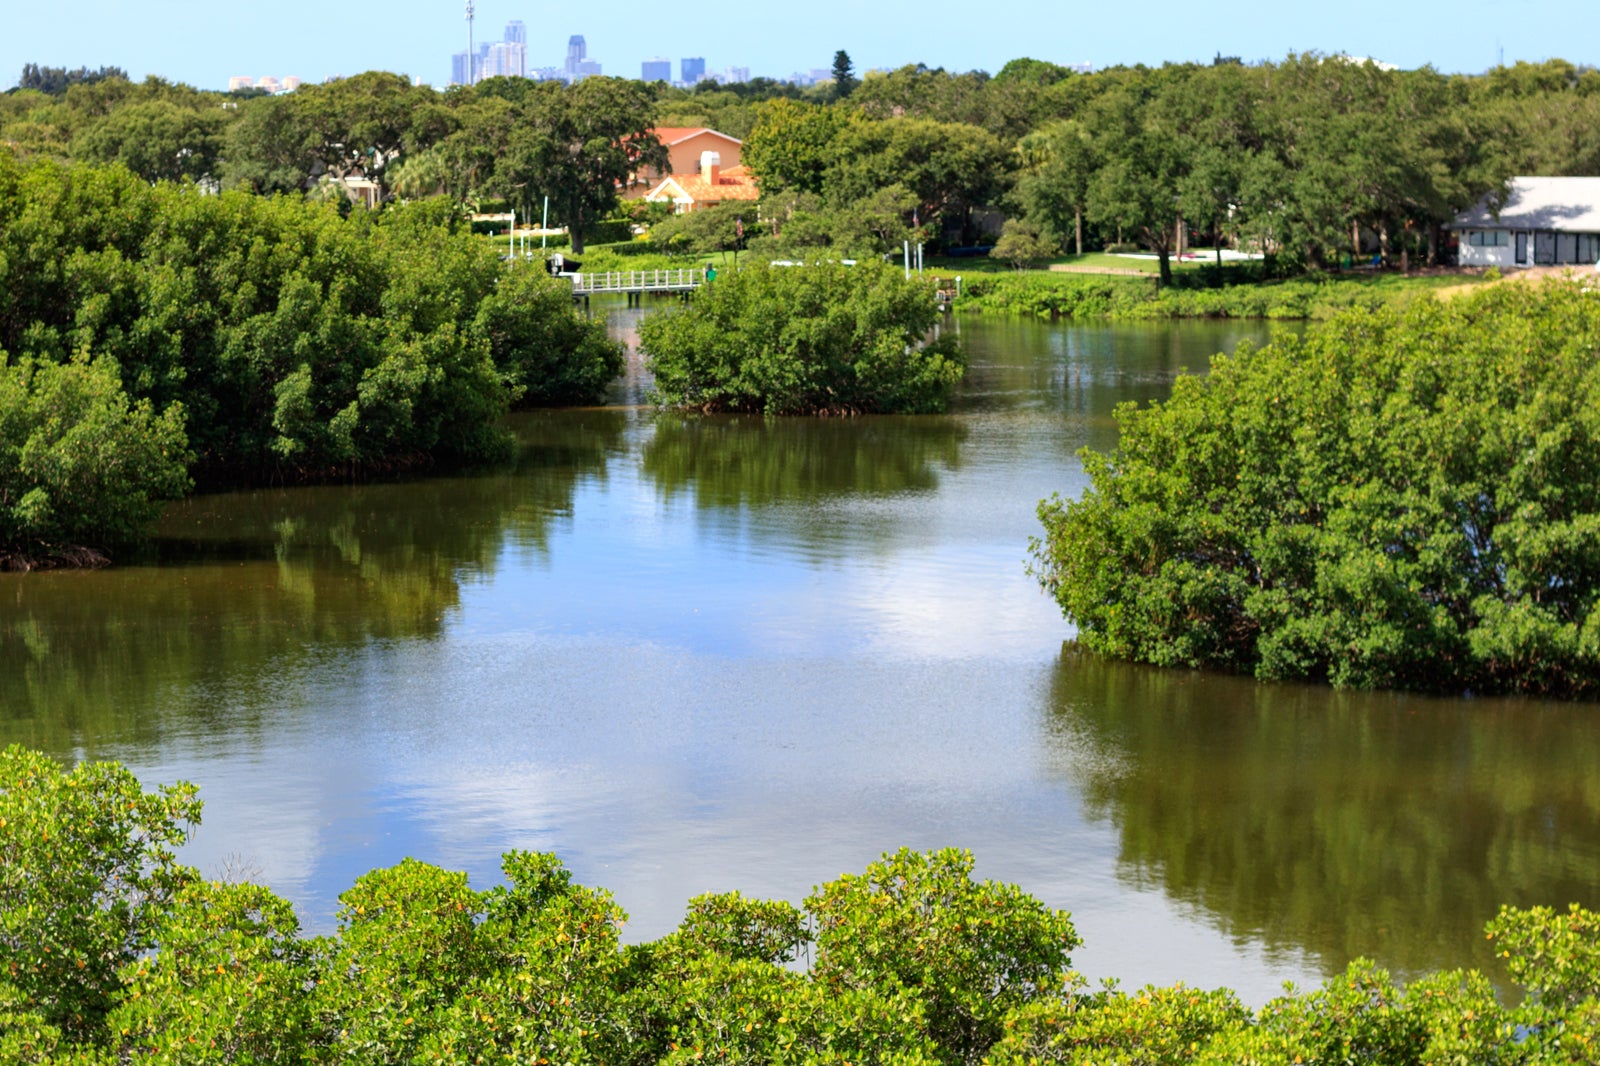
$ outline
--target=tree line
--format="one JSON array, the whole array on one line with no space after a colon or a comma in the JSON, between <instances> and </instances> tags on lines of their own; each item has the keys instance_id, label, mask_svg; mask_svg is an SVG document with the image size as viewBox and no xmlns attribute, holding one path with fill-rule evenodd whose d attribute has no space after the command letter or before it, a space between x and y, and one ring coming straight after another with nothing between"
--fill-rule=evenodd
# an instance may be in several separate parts
<instances>
[{"instance_id":1,"label":"tree line","mask_svg":"<svg viewBox=\"0 0 1600 1066\"><path fill-rule=\"evenodd\" d=\"M152 78L135 85L113 72L44 78L30 68L27 85L0 97L0 138L22 152L124 164L145 179L189 179L265 192L317 189L320 175L367 177L387 196L507 199L529 217L546 197L581 245L585 226L615 206L619 181L664 159L649 130L657 125L709 125L747 141L745 156L768 201L743 226L795 246L885 250L910 237L951 245L975 241L1003 218L1052 253L1134 243L1168 260L1182 240L1212 246L1224 241L1268 253L1286 271L1334 267L1375 244L1380 257L1400 267L1441 260L1447 252L1443 226L1465 206L1503 191L1511 175L1595 173L1600 158L1600 72L1558 60L1496 68L1480 76L1391 70L1368 61L1311 53L1248 65L1232 60L1076 73L1043 61L1017 59L993 76L914 66L806 91L771 81L685 90L598 77L571 86L498 78L441 92L377 71L281 96L207 93Z\"/></svg>"},{"instance_id":2,"label":"tree line","mask_svg":"<svg viewBox=\"0 0 1600 1066\"><path fill-rule=\"evenodd\" d=\"M472 463L505 457L512 446L500 418L511 406L594 402L621 369L622 349L572 307L570 287L536 269L508 270L450 203L431 201L345 216L332 205L232 191L211 197L192 186L148 182L120 167L64 166L44 159L22 164L0 149L0 429L0 555L16 564L122 547L138 539L160 502L200 485L233 485L409 468L429 462Z\"/></svg>"},{"instance_id":3,"label":"tree line","mask_svg":"<svg viewBox=\"0 0 1600 1066\"><path fill-rule=\"evenodd\" d=\"M725 893L692 898L676 931L654 942L623 944L624 913L606 890L580 885L553 854L507 853L500 886L474 890L465 875L412 859L362 875L343 896L333 935L304 936L292 905L264 887L242 881L207 881L174 857L202 816L196 788L183 782L149 791L116 763L84 763L70 770L16 745L0 753L0 1057L19 1066L132 1062L307 1064L342 1061L451 1064L603 1061L621 1066L712 1061L956 1066L1099 1063L1419 1066L1590 1062L1600 1027L1600 916L1582 909L1504 908L1485 931L1515 986L1517 1003L1506 1005L1479 971L1431 973L1404 985L1363 959L1314 989L1291 989L1254 1011L1227 989L1091 987L1071 966L1081 940L1069 916L1012 885L976 879L970 852L903 850L816 887L801 906Z\"/></svg>"}]
</instances>

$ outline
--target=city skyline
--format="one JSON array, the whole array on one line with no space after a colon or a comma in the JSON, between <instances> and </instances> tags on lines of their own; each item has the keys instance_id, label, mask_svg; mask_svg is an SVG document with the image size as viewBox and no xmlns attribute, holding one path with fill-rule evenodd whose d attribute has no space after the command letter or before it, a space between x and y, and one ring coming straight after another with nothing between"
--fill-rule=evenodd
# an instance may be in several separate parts
<instances>
[{"instance_id":1,"label":"city skyline","mask_svg":"<svg viewBox=\"0 0 1600 1066\"><path fill-rule=\"evenodd\" d=\"M1557 56L1582 64L1597 57L1561 48L1562 43L1600 41L1600 6L1573 0L1469 0L1402 5L1356 0L1329 10L1287 9L1264 0L1240 0L1225 15L1172 0L1152 0L1135 16L1122 10L1067 8L1057 0L993 0L980 21L950 0L887 0L868 9L840 0L814 0L801 20L787 4L750 0L737 20L683 25L618 16L596 23L593 9L559 10L518 0L480 0L475 24L491 37L509 22L525 22L528 69L562 66L563 43L580 34L608 72L635 78L651 57L706 57L708 70L748 67L753 75L785 79L793 73L827 66L837 48L849 51L859 71L914 63L994 73L1010 59L1026 56L1071 66L1204 61L1219 53L1257 61L1304 50L1370 56L1408 68L1429 64L1448 72L1478 73L1499 61L1537 61ZM250 71L292 71L308 82L375 69L404 73L436 86L449 81L449 57L468 43L462 8L455 0L394 0L380 21L346 8L321 12L314 35L267 7L222 8L186 0L150 0L138 6L107 0L62 0L48 7L28 6L6 13L7 32L0 35L0 80L12 85L26 62L65 67L118 65L138 79L151 74L205 88L226 88L229 78Z\"/></svg>"}]
</instances>

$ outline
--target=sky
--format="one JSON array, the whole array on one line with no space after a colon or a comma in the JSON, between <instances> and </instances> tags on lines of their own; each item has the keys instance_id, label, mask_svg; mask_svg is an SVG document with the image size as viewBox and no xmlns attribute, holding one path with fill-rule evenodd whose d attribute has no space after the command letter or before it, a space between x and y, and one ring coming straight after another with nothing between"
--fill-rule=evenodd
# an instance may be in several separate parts
<instances>
[{"instance_id":1,"label":"sky","mask_svg":"<svg viewBox=\"0 0 1600 1066\"><path fill-rule=\"evenodd\" d=\"M1564 58L1580 64L1600 61L1600 3L1590 0L1342 0L1338 3L1166 0L1094 4L1044 0L809 0L805 4L772 0L685 8L697 17L651 16L674 6L477 0L475 38L498 41L507 20L520 19L528 26L530 66L560 66L569 36L580 33L607 74L637 77L644 58L671 57L704 56L710 71L745 65L757 76L787 77L791 72L830 67L835 50L847 49L858 71L920 62L953 70L999 70L1009 59L1025 56L1066 64L1109 65L1210 59L1218 53L1252 61L1312 50L1375 58L1409 68L1430 64L1445 72L1480 72L1500 61ZM0 0L0 88L15 84L25 63L67 67L119 65L137 79L152 74L204 88L226 88L229 76L298 76L311 82L377 68L401 72L441 86L449 79L451 53L466 50L463 0L390 0L382 4L217 3L213 0Z\"/></svg>"}]
</instances>

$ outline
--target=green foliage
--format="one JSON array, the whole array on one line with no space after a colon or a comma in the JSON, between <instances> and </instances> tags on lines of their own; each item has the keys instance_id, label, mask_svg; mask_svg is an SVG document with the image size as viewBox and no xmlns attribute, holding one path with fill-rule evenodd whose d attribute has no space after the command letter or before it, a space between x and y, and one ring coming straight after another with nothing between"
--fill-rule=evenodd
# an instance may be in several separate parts
<instances>
[{"instance_id":1,"label":"green foliage","mask_svg":"<svg viewBox=\"0 0 1600 1066\"><path fill-rule=\"evenodd\" d=\"M695 955L718 954L735 961L755 961L780 966L794 960L807 937L804 914L785 902L752 900L734 892L696 897L689 901L686 915L676 935L677 945Z\"/></svg>"},{"instance_id":2,"label":"green foliage","mask_svg":"<svg viewBox=\"0 0 1600 1066\"><path fill-rule=\"evenodd\" d=\"M0 1060L19 1066L41 1066L58 1060L54 1057L62 1042L61 1030L49 1022L34 1002L16 986L0 980Z\"/></svg>"},{"instance_id":3,"label":"green foliage","mask_svg":"<svg viewBox=\"0 0 1600 1066\"><path fill-rule=\"evenodd\" d=\"M75 71L64 68L42 67L35 63L25 65L17 87L24 90L33 90L54 96L64 95L72 85L90 84L109 79L128 80L126 72L116 66L103 66L95 71L82 66Z\"/></svg>"},{"instance_id":4,"label":"green foliage","mask_svg":"<svg viewBox=\"0 0 1600 1066\"><path fill-rule=\"evenodd\" d=\"M1488 938L1498 949L1513 979L1541 1006L1571 1007L1600 997L1600 917L1573 904L1564 914L1547 907L1524 909L1505 907L1487 927Z\"/></svg>"},{"instance_id":5,"label":"green foliage","mask_svg":"<svg viewBox=\"0 0 1600 1066\"><path fill-rule=\"evenodd\" d=\"M1324 320L1353 309L1372 311L1406 305L1439 288L1461 284L1457 278L1443 277L1316 275L1288 281L1260 282L1256 272L1241 267L1220 275L1208 266L1176 274L1171 286L1157 288L1150 279L1088 273L1036 272L1005 274L976 274L974 268L952 261L944 270L967 273L958 309L1049 318L1139 320L1190 318L1237 318L1287 320Z\"/></svg>"},{"instance_id":6,"label":"green foliage","mask_svg":"<svg viewBox=\"0 0 1600 1066\"><path fill-rule=\"evenodd\" d=\"M819 194L823 192L826 172L837 156L835 141L851 122L850 113L838 108L828 108L780 98L757 107L755 125L741 151L742 162L758 179L764 192L771 193L789 190Z\"/></svg>"},{"instance_id":7,"label":"green foliage","mask_svg":"<svg viewBox=\"0 0 1600 1066\"><path fill-rule=\"evenodd\" d=\"M672 216L653 226L647 246L672 254L703 256L740 249L746 241L741 231L747 226L753 230L758 226L756 205L748 203L730 202Z\"/></svg>"},{"instance_id":8,"label":"green foliage","mask_svg":"<svg viewBox=\"0 0 1600 1066\"><path fill-rule=\"evenodd\" d=\"M1019 270L1029 264L1047 260L1059 251L1059 243L1046 237L1036 224L1009 219L1005 224L1002 236L990 253L992 257L1008 262Z\"/></svg>"},{"instance_id":9,"label":"green foliage","mask_svg":"<svg viewBox=\"0 0 1600 1066\"><path fill-rule=\"evenodd\" d=\"M841 49L836 52L832 64L833 93L835 98L841 100L849 97L859 84L859 79L855 76L853 64L847 51Z\"/></svg>"},{"instance_id":10,"label":"green foliage","mask_svg":"<svg viewBox=\"0 0 1600 1066\"><path fill-rule=\"evenodd\" d=\"M1134 995L1108 992L1099 995L1040 1000L1014 1011L1005 1023L1005 1035L985 1061L993 1066L1058 1063L1094 1066L1113 1062L1121 1066L1185 1066L1220 1033L1243 1028L1253 1020L1249 1011L1227 990L1206 992L1179 985L1168 988L1149 987Z\"/></svg>"},{"instance_id":11,"label":"green foliage","mask_svg":"<svg viewBox=\"0 0 1600 1066\"><path fill-rule=\"evenodd\" d=\"M24 557L67 558L84 546L115 548L137 541L164 501L180 496L188 487L183 410L174 403L158 416L149 401L129 402L113 364L81 358L60 365L27 360L7 366L0 352L0 563L8 550Z\"/></svg>"},{"instance_id":12,"label":"green foliage","mask_svg":"<svg viewBox=\"0 0 1600 1066\"><path fill-rule=\"evenodd\" d=\"M1342 317L1302 342L1286 337L1268 348L1215 359L1210 377L1181 379L1167 403L1119 412L1123 441L1112 455L1084 454L1093 487L1080 501L1047 500L1039 510L1047 535L1034 545L1037 572L1092 650L1162 665L1214 666L1274 678L1311 678L1348 686L1582 694L1600 684L1600 565L1595 552L1600 490L1591 472L1600 468L1600 380L1590 355L1600 343L1600 309L1573 283L1539 288L1499 287L1462 300Z\"/></svg>"},{"instance_id":13,"label":"green foliage","mask_svg":"<svg viewBox=\"0 0 1600 1066\"><path fill-rule=\"evenodd\" d=\"M43 756L13 745L0 753L0 972L29 1005L20 1019L13 1013L0 1034L0 1045L32 1032L36 1041L48 1041L50 1027L75 1040L96 1040L118 992L118 971L157 944L157 931L180 891L192 880L192 872L176 863L173 850L187 839L188 827L199 824L200 806L193 786L182 783L145 794L132 773L113 763L86 763L66 772Z\"/></svg>"},{"instance_id":14,"label":"green foliage","mask_svg":"<svg viewBox=\"0 0 1600 1066\"><path fill-rule=\"evenodd\" d=\"M111 1041L123 1058L172 1066L193 1063L278 1063L307 1061L311 1049L327 1041L311 1008L316 944L301 939L291 905L264 888L251 885L197 884L184 888L172 900L155 935L160 951L129 964L120 975L119 1003L108 1018Z\"/></svg>"},{"instance_id":15,"label":"green foliage","mask_svg":"<svg viewBox=\"0 0 1600 1066\"><path fill-rule=\"evenodd\" d=\"M595 404L603 398L607 387L623 370L624 348L607 336L604 322L583 318L573 312L570 283L535 267L510 271L480 304L471 329L487 339L494 363L524 406Z\"/></svg>"},{"instance_id":16,"label":"green foliage","mask_svg":"<svg viewBox=\"0 0 1600 1066\"><path fill-rule=\"evenodd\" d=\"M713 411L760 411L770 414L869 412L924 412L941 410L964 368L953 338L931 339L937 315L930 289L880 265L822 265L787 268L751 268L724 276L698 292L688 306L644 319L639 332L663 404Z\"/></svg>"},{"instance_id":17,"label":"green foliage","mask_svg":"<svg viewBox=\"0 0 1600 1066\"><path fill-rule=\"evenodd\" d=\"M112 764L86 764L70 772L15 746L0 755L0 981L0 1055L16 1064L410 1062L510 1066L528 1062L881 1064L885 1066L1052 1063L1176 1066L1182 1064L1437 1066L1590 1062L1600 1027L1600 917L1583 910L1506 909L1488 928L1528 999L1505 1008L1479 972L1429 974L1404 989L1364 959L1306 994L1291 989L1252 1015L1231 992L1172 987L1087 992L1068 955L1080 944L1069 917L1012 886L973 880L970 853L902 851L815 889L804 909L729 893L692 899L680 928L660 941L623 947L618 934L624 917L607 892L580 886L553 855L517 852L504 856L504 884L477 892L462 875L412 860L364 875L344 896L334 937L302 938L290 904L257 885L203 883L171 857L200 804L187 784L145 793L129 773ZM801 969L795 952L810 942L816 960Z\"/></svg>"},{"instance_id":18,"label":"green foliage","mask_svg":"<svg viewBox=\"0 0 1600 1066\"><path fill-rule=\"evenodd\" d=\"M945 1064L977 1063L1000 1038L1006 1013L1063 988L1068 977L1071 951L1081 944L1067 913L1046 907L1014 886L972 881L972 854L951 849L925 854L902 850L871 865L863 875L846 875L818 889L805 903L816 921L814 978L832 990L871 991L890 997L904 990L922 1003L927 1031Z\"/></svg>"},{"instance_id":19,"label":"green foliage","mask_svg":"<svg viewBox=\"0 0 1600 1066\"><path fill-rule=\"evenodd\" d=\"M636 173L649 168L666 169L666 152L652 132L651 112L655 90L641 83L593 76L569 87L555 81L504 87L513 100L496 118L480 127L468 127L462 135L488 146L485 153L493 157L493 174L484 185L516 202L520 217L534 218L545 195L549 197L553 217L574 234L573 251L582 254L584 233L599 220L607 217L618 204L618 190Z\"/></svg>"},{"instance_id":20,"label":"green foliage","mask_svg":"<svg viewBox=\"0 0 1600 1066\"><path fill-rule=\"evenodd\" d=\"M510 443L497 423L514 397L529 403L593 402L620 368L618 351L533 269L507 270L487 243L470 237L458 207L439 198L343 217L332 207L233 192L211 197L173 186L150 187L116 168L8 167L0 157L0 201L9 210L0 226L0 251L17 269L18 282L0 301L0 342L26 359L59 363L83 349L116 363L128 394L163 411L172 423L184 412L200 478L213 482L411 465L432 460L472 462L504 456ZM135 402L128 418L146 418Z\"/></svg>"},{"instance_id":21,"label":"green foliage","mask_svg":"<svg viewBox=\"0 0 1600 1066\"><path fill-rule=\"evenodd\" d=\"M102 164L119 163L147 181L194 181L215 176L228 122L227 113L214 103L204 109L187 107L170 100L153 100L121 107L83 129L74 140L72 150L77 161Z\"/></svg>"}]
</instances>

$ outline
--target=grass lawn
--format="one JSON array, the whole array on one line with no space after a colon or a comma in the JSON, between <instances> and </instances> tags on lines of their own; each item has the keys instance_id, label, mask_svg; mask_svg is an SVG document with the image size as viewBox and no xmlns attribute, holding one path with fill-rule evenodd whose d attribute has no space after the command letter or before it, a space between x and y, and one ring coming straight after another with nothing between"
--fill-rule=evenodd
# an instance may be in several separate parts
<instances>
[{"instance_id":1,"label":"grass lawn","mask_svg":"<svg viewBox=\"0 0 1600 1066\"><path fill-rule=\"evenodd\" d=\"M1048 266L1074 272L1099 272L1117 274L1138 273L1159 276L1159 262L1155 260L1093 252L1082 255L1065 255L1050 259ZM1010 264L987 256L961 257L930 257L925 258L925 269L935 269L942 274L956 273L965 274L1017 273ZM1197 259L1181 261L1173 258L1171 265L1174 272L1194 271L1203 268L1216 269L1215 259L1203 255ZM1228 271L1239 266L1238 262L1225 262L1223 269ZM1022 273L1045 270L1044 265Z\"/></svg>"}]
</instances>

